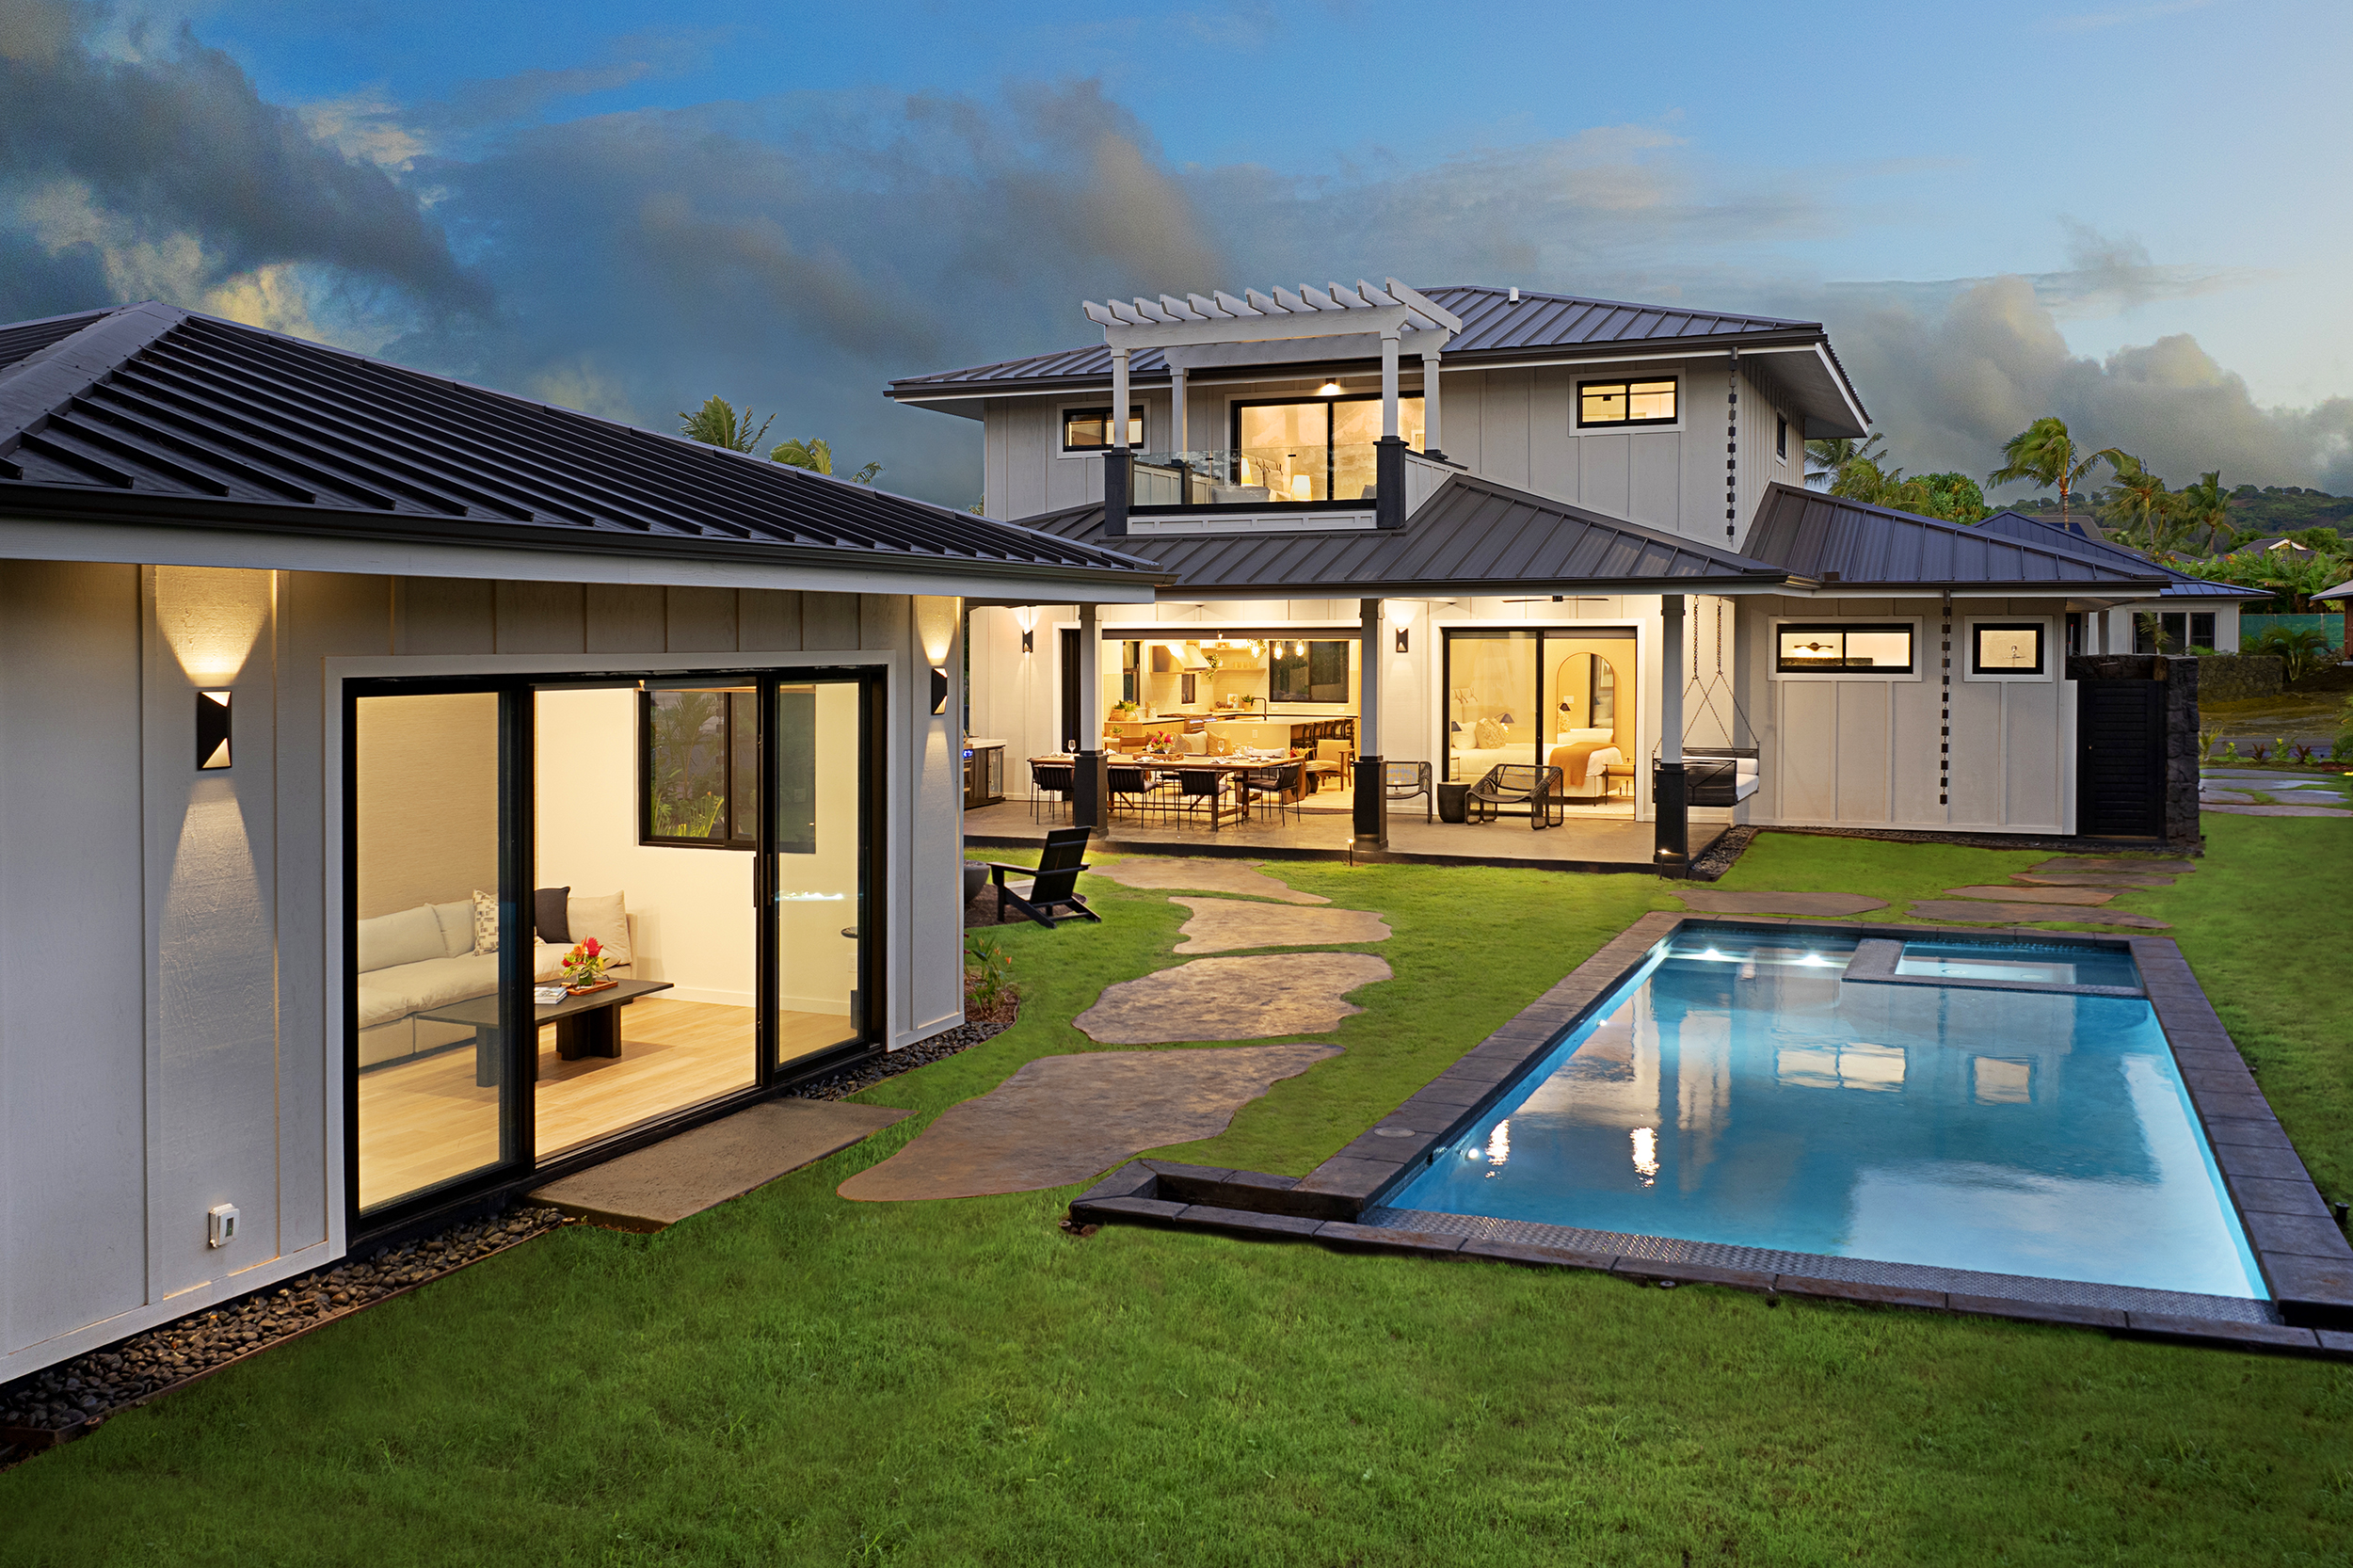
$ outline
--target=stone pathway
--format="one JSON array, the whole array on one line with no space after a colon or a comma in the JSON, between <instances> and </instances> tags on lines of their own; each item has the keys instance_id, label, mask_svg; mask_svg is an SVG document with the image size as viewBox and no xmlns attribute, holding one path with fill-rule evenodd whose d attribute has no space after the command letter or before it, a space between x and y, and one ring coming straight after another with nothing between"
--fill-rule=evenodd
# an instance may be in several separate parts
<instances>
[{"instance_id":1,"label":"stone pathway","mask_svg":"<svg viewBox=\"0 0 2353 1568\"><path fill-rule=\"evenodd\" d=\"M760 1104L545 1186L530 1193L535 1201L554 1205L568 1215L617 1229L652 1232L732 1198L858 1142L912 1113L896 1108L784 1097Z\"/></svg>"},{"instance_id":2,"label":"stone pathway","mask_svg":"<svg viewBox=\"0 0 2353 1568\"><path fill-rule=\"evenodd\" d=\"M1089 872L1138 889L1168 889L1245 895L1298 904L1322 904L1331 902L1325 897L1291 889L1280 880L1257 869L1263 862L1210 857L1138 856L1103 864Z\"/></svg>"},{"instance_id":3,"label":"stone pathway","mask_svg":"<svg viewBox=\"0 0 2353 1568\"><path fill-rule=\"evenodd\" d=\"M1181 932L1185 939L1174 949L1179 954L1209 953L1249 949L1376 942L1387 939L1392 932L1378 913L1325 907L1319 908L1250 901L1177 897L1169 901L1192 912Z\"/></svg>"},{"instance_id":4,"label":"stone pathway","mask_svg":"<svg viewBox=\"0 0 2353 1568\"><path fill-rule=\"evenodd\" d=\"M1096 1003L1076 1018L1076 1027L1101 1044L1135 1045L1267 1038L1282 1034L1326 1032L1362 1009L1345 1000L1346 993L1392 976L1390 966L1376 956L1352 952L1198 958L1156 973L1106 987Z\"/></svg>"},{"instance_id":5,"label":"stone pathway","mask_svg":"<svg viewBox=\"0 0 2353 1568\"><path fill-rule=\"evenodd\" d=\"M1945 889L1948 897L1968 899L2007 900L2044 904L2094 906L2104 904L2115 896L2115 891L2093 888L2065 887L1972 886Z\"/></svg>"},{"instance_id":6,"label":"stone pathway","mask_svg":"<svg viewBox=\"0 0 2353 1568\"><path fill-rule=\"evenodd\" d=\"M2201 769L2200 803L2201 811L2271 817L2353 817L2353 800L2349 802L2337 776L2305 775L2259 770L2209 768Z\"/></svg>"},{"instance_id":7,"label":"stone pathway","mask_svg":"<svg viewBox=\"0 0 2353 1568\"><path fill-rule=\"evenodd\" d=\"M1693 889L1676 893L1691 910L1707 913L1755 914L1829 917L1849 916L1887 907L1885 901L1848 893L1757 891L1746 892Z\"/></svg>"},{"instance_id":8,"label":"stone pathway","mask_svg":"<svg viewBox=\"0 0 2353 1568\"><path fill-rule=\"evenodd\" d=\"M2062 912L2043 904L1982 901L1975 899L1918 900L1909 905L1908 914L1913 919L1939 923L1980 923L2021 924L2059 920L2151 930L2169 929L2168 923L2147 917L2116 911Z\"/></svg>"},{"instance_id":9,"label":"stone pathway","mask_svg":"<svg viewBox=\"0 0 2353 1568\"><path fill-rule=\"evenodd\" d=\"M1291 1043L1266 1047L1142 1052L1097 1052L1041 1058L1028 1063L990 1093L951 1107L902 1150L840 1185L842 1197L862 1201L943 1199L1046 1189L1087 1179L1144 1150L1217 1136L1227 1128L1235 1112L1274 1084L1340 1052L1329 1044Z\"/></svg>"}]
</instances>

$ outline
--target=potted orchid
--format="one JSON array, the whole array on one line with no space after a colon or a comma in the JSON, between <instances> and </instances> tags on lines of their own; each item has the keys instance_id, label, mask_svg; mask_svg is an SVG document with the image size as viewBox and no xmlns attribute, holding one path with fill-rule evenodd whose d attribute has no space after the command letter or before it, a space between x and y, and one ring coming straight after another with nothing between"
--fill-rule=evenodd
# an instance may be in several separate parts
<instances>
[{"instance_id":1,"label":"potted orchid","mask_svg":"<svg viewBox=\"0 0 2353 1568\"><path fill-rule=\"evenodd\" d=\"M596 991L616 984L617 981L605 977L609 960L598 938L590 936L575 946L561 961L563 978L568 990L576 995Z\"/></svg>"}]
</instances>

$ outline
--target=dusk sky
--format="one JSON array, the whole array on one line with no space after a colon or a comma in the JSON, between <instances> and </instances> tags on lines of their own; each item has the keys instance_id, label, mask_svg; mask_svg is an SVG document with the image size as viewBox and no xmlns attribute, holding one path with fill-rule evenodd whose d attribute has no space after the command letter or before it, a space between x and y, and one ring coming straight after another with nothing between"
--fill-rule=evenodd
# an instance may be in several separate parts
<instances>
[{"instance_id":1,"label":"dusk sky","mask_svg":"<svg viewBox=\"0 0 2353 1568\"><path fill-rule=\"evenodd\" d=\"M675 7L285 3L146 8L0 0L0 320L154 296L664 429L711 392L779 414L770 437L825 435L849 466L878 456L887 487L961 505L980 493L978 425L883 402L886 379L1091 341L1081 297L1397 276L1416 284L1488 283L1822 319L1902 466L1986 473L2003 439L2043 411L2141 456L2176 486L2217 467L2226 480L2353 489L2352 7L2337 4L1543 7L1345 4L1184 9L912 4L721 8L711 26L680 27Z\"/></svg>"}]
</instances>

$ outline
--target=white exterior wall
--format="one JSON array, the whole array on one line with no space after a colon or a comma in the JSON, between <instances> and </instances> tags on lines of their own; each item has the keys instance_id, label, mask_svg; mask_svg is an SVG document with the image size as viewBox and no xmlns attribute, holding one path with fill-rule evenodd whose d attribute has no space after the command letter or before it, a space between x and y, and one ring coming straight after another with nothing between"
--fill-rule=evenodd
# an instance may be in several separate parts
<instances>
[{"instance_id":1,"label":"white exterior wall","mask_svg":"<svg viewBox=\"0 0 2353 1568\"><path fill-rule=\"evenodd\" d=\"M1953 616L1951 761L1948 804L1939 805L1941 608L1939 600L1760 599L1742 599L1738 632L1747 676L1747 709L1759 728L1760 787L1744 820L1766 825L1872 826L1931 830L2073 833L2075 686L2064 679L2064 600L1956 600ZM1873 678L1861 674L1774 675L1774 624L1781 621L1916 621L1915 676ZM1976 618L2046 621L2044 677L1976 677L1968 674L1968 626Z\"/></svg>"},{"instance_id":2,"label":"white exterior wall","mask_svg":"<svg viewBox=\"0 0 2353 1568\"><path fill-rule=\"evenodd\" d=\"M955 668L958 600L939 598L0 560L0 1381L332 1260L345 1248L340 679L360 675L561 671L869 663L887 669L887 1042L896 1049L961 1018L961 765L954 712L930 714L929 667ZM195 770L194 692L233 689L233 768ZM241 1208L238 1240L218 1251L205 1246L205 1209L224 1201Z\"/></svg>"},{"instance_id":3,"label":"white exterior wall","mask_svg":"<svg viewBox=\"0 0 2353 1568\"><path fill-rule=\"evenodd\" d=\"M1495 482L1722 547L1728 542L1724 530L1726 394L1732 388L1730 360L1715 357L1495 370L1443 370L1441 440L1447 457ZM1101 500L1100 455L1065 455L1060 451L1061 413L1064 408L1104 406L1109 386L1097 392L988 399L985 408L988 515L1015 520ZM1744 362L1741 371L1737 545L1769 482L1802 482L1802 423L1792 417L1787 458L1774 457L1775 394ZM1576 388L1580 381L1665 376L1679 378L1681 418L1675 425L1608 431L1580 430L1576 424ZM1229 446L1232 407L1236 402L1314 397L1320 376L1202 384L1205 372L1188 381L1188 439L1193 450ZM1173 439L1170 392L1162 388L1134 393L1145 409L1144 450L1163 450ZM1342 377L1351 393L1378 390L1377 375ZM1410 363L1401 387L1408 396L1420 392L1420 376Z\"/></svg>"}]
</instances>

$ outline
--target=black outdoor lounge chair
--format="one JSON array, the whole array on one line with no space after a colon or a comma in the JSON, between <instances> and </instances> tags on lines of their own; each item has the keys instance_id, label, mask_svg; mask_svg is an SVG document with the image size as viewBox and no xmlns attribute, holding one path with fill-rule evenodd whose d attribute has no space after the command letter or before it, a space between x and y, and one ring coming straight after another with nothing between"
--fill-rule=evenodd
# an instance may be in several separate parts
<instances>
[{"instance_id":1,"label":"black outdoor lounge chair","mask_svg":"<svg viewBox=\"0 0 2353 1568\"><path fill-rule=\"evenodd\" d=\"M1409 800L1418 794L1425 801L1425 821L1433 820L1434 812L1434 792L1433 782L1433 765L1428 761L1387 761L1383 764L1385 798L1392 803Z\"/></svg>"},{"instance_id":2,"label":"black outdoor lounge chair","mask_svg":"<svg viewBox=\"0 0 2353 1568\"><path fill-rule=\"evenodd\" d=\"M990 877L998 892L1000 916L1008 908L1051 929L1063 919L1080 917L1099 922L1100 919L1074 890L1077 875L1087 868L1082 859L1091 830L1081 827L1049 830L1037 868L989 861ZM1030 881L1017 885L1007 882L1008 874L1032 876Z\"/></svg>"},{"instance_id":3,"label":"black outdoor lounge chair","mask_svg":"<svg viewBox=\"0 0 2353 1568\"><path fill-rule=\"evenodd\" d=\"M1502 805L1526 803L1529 809L1531 830L1561 824L1566 813L1561 794L1561 771L1559 767L1529 764L1497 764L1465 792L1468 822L1483 824L1497 819Z\"/></svg>"}]
</instances>

